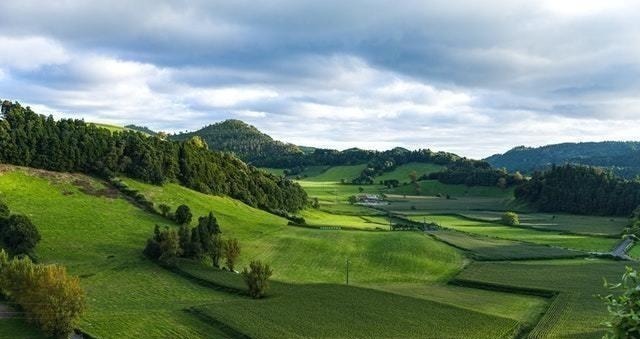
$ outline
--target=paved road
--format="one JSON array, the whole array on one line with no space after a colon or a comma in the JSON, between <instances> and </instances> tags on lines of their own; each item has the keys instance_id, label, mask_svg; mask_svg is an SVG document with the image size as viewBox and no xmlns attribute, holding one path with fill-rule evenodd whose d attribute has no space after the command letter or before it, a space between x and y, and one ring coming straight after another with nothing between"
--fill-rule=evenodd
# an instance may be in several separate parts
<instances>
[{"instance_id":1,"label":"paved road","mask_svg":"<svg viewBox=\"0 0 640 339\"><path fill-rule=\"evenodd\" d=\"M630 259L630 258L627 254L627 250L631 248L632 243L633 245L633 240L630 238L625 238L610 252L613 256L625 259Z\"/></svg>"}]
</instances>

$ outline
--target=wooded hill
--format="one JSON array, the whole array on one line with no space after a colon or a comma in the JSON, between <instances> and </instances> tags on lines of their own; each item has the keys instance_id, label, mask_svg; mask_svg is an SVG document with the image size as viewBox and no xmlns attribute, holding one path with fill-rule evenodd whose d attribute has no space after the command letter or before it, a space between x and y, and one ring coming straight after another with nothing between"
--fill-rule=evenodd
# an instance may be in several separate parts
<instances>
[{"instance_id":1,"label":"wooded hill","mask_svg":"<svg viewBox=\"0 0 640 339\"><path fill-rule=\"evenodd\" d=\"M194 136L199 136L209 145L211 149L220 151L231 152L241 159L253 165L268 167L274 165L272 158L276 159L300 156L304 153L298 146L277 141L273 139L268 135L261 132L256 128L239 120L230 119L207 126L199 130L193 132L177 134L170 137L170 139L180 141L188 140Z\"/></svg>"},{"instance_id":2,"label":"wooded hill","mask_svg":"<svg viewBox=\"0 0 640 339\"><path fill-rule=\"evenodd\" d=\"M57 121L50 116L46 117L18 104L5 102L2 106L2 115L0 121L0 163L5 163L63 172L81 172L104 177L111 177L120 173L150 183L178 182L185 186L206 193L231 196L253 206L276 212L283 211L294 212L306 206L307 196L303 189L297 184L289 180L271 175L246 164L231 154L208 150L207 144L197 137L182 142L170 141L132 131L113 132L79 120L64 119Z\"/></svg>"},{"instance_id":3,"label":"wooded hill","mask_svg":"<svg viewBox=\"0 0 640 339\"><path fill-rule=\"evenodd\" d=\"M605 142L563 143L534 148L521 146L514 148L503 154L497 154L484 159L496 168L505 168L510 171L520 171L524 173L530 173L534 171L547 169L553 165L578 164L607 168L617 175L631 179L640 174L640 142L618 142L609 141Z\"/></svg>"}]
</instances>

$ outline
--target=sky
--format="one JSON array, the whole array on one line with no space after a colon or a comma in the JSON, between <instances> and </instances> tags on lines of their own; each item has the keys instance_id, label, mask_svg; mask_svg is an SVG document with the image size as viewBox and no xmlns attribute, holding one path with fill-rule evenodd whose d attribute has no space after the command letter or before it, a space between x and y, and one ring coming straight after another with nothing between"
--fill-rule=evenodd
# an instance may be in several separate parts
<instances>
[{"instance_id":1,"label":"sky","mask_svg":"<svg viewBox=\"0 0 640 339\"><path fill-rule=\"evenodd\" d=\"M1 0L0 9L0 98L27 104L39 113L118 125L135 124L169 132L191 130L230 118L243 120L281 141L316 147L386 149L398 146L448 151L477 159L521 145L534 146L563 142L615 140L639 140L636 131L640 121L640 2L611 0L399 1L303 1L299 0L255 1L161 1Z\"/></svg>"}]
</instances>

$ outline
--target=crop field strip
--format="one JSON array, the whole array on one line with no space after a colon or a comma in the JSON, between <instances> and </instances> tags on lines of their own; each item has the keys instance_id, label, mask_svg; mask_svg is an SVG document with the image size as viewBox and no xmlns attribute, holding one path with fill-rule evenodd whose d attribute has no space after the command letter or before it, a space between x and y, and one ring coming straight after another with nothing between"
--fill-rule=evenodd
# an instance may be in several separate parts
<instances>
[{"instance_id":1,"label":"crop field strip","mask_svg":"<svg viewBox=\"0 0 640 339\"><path fill-rule=\"evenodd\" d=\"M565 337L598 338L602 336L603 330L600 325L606 318L606 308L596 295L607 293L603 286L603 278L615 282L630 262L624 262L595 259L572 259L568 260L506 262L476 262L470 265L455 278L482 284L496 284L515 288L553 290L558 291L558 297L538 324L531 332L531 336L544 337Z\"/></svg>"},{"instance_id":2,"label":"crop field strip","mask_svg":"<svg viewBox=\"0 0 640 339\"><path fill-rule=\"evenodd\" d=\"M493 237L503 239L527 242L537 244L548 245L570 249L584 251L608 252L618 243L619 239L581 235L567 234L550 231L542 231L517 227L512 227L494 223L472 220L454 215L447 214L445 215L410 215L409 218L418 222L422 222L426 218L427 222L434 222L442 227L472 234Z\"/></svg>"}]
</instances>

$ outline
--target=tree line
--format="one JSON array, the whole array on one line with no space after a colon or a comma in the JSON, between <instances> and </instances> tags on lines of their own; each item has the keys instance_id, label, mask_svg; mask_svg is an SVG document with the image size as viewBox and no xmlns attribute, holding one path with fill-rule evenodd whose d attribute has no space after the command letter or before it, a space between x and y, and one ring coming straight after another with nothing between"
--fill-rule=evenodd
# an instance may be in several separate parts
<instances>
[{"instance_id":1,"label":"tree line","mask_svg":"<svg viewBox=\"0 0 640 339\"><path fill-rule=\"evenodd\" d=\"M245 202L249 205L271 211L284 211L295 212L307 204L307 195L299 185L289 180L265 173L229 154L209 150L207 144L201 139L196 137L181 142L164 140L154 136L148 136L132 131L112 132L80 120L64 119L56 121L51 117L36 114L28 107L23 107L17 103L2 106L2 118L0 122L0 162L64 172L82 172L108 178L120 173L145 182L156 184L173 181L204 193L229 196Z\"/></svg>"},{"instance_id":2,"label":"tree line","mask_svg":"<svg viewBox=\"0 0 640 339\"><path fill-rule=\"evenodd\" d=\"M616 177L610 172L601 168L573 165L566 165L562 166L554 166L547 172L535 172L531 179L516 188L514 193L516 198L529 203L542 212L565 212L590 215L612 215L629 216L640 204L640 182L627 180Z\"/></svg>"}]
</instances>

